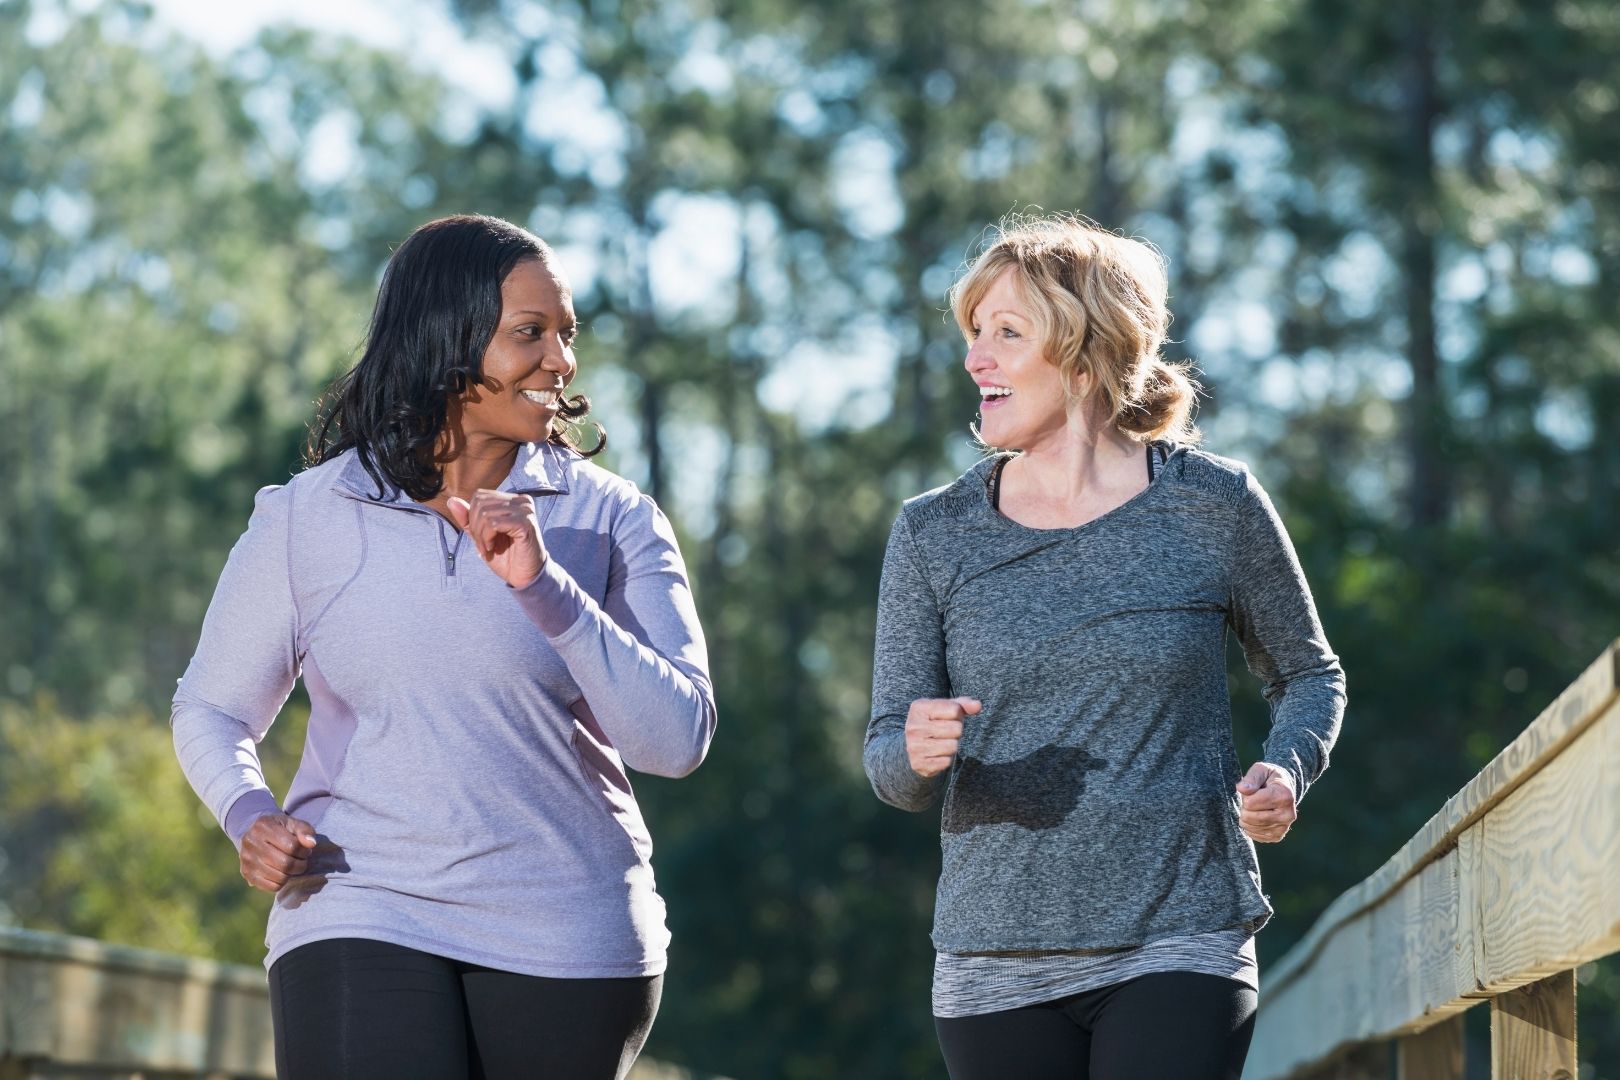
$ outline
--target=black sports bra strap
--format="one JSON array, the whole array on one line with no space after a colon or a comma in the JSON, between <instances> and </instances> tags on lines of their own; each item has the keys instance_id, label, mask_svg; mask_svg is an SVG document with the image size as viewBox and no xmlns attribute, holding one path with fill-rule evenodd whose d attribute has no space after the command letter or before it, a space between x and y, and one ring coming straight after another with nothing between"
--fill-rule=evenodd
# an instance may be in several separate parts
<instances>
[{"instance_id":1,"label":"black sports bra strap","mask_svg":"<svg viewBox=\"0 0 1620 1080\"><path fill-rule=\"evenodd\" d=\"M1168 462L1168 450L1165 444L1157 440L1148 444L1146 452L1149 483L1153 483L1159 471Z\"/></svg>"},{"instance_id":2,"label":"black sports bra strap","mask_svg":"<svg viewBox=\"0 0 1620 1080\"><path fill-rule=\"evenodd\" d=\"M1168 463L1169 449L1163 442L1155 441L1146 446L1146 456L1149 484L1155 482L1159 471ZM1002 474L1007 464L1011 459L1011 454L1000 458L991 469L987 481L989 502L992 508L999 511L999 497Z\"/></svg>"},{"instance_id":3,"label":"black sports bra strap","mask_svg":"<svg viewBox=\"0 0 1620 1080\"><path fill-rule=\"evenodd\" d=\"M990 504L993 510L999 511L999 496L1002 473L1006 465L1011 459L1011 455L1007 455L1000 458L992 468L988 480L988 494Z\"/></svg>"}]
</instances>

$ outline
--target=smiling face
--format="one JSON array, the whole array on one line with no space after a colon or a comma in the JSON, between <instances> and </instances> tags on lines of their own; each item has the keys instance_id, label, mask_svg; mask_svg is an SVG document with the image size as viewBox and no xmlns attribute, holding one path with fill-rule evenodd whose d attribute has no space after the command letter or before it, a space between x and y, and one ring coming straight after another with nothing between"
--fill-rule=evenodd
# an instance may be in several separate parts
<instances>
[{"instance_id":1,"label":"smiling face","mask_svg":"<svg viewBox=\"0 0 1620 1080\"><path fill-rule=\"evenodd\" d=\"M1068 423L1068 404L1062 372L1045 358L1035 321L1019 289L1014 270L1010 268L998 276L971 313L967 334L970 344L964 367L981 391L980 436L985 443L999 448L1029 450L1062 435Z\"/></svg>"},{"instance_id":2,"label":"smiling face","mask_svg":"<svg viewBox=\"0 0 1620 1080\"><path fill-rule=\"evenodd\" d=\"M460 433L465 441L489 439L512 443L542 442L547 439L559 410L562 393L575 374L576 364L572 346L578 332L571 294L566 283L539 259L525 259L517 263L501 285L502 314L482 360L482 383L469 387L458 403Z\"/></svg>"}]
</instances>

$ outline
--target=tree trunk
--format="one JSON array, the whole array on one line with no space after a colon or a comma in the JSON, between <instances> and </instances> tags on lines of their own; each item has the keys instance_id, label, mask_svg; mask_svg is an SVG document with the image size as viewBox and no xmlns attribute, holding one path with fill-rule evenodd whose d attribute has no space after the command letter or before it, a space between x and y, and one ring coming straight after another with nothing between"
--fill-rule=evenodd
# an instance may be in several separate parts
<instances>
[{"instance_id":1,"label":"tree trunk","mask_svg":"<svg viewBox=\"0 0 1620 1080\"><path fill-rule=\"evenodd\" d=\"M641 381L639 404L642 444L646 459L646 491L657 502L662 503L666 493L665 465L661 442L661 432L665 403L665 391L650 353L656 332L650 281L649 254L651 235L645 206L638 203L627 207L635 226L627 240L627 257L630 295L627 316L626 359Z\"/></svg>"},{"instance_id":2,"label":"tree trunk","mask_svg":"<svg viewBox=\"0 0 1620 1080\"><path fill-rule=\"evenodd\" d=\"M1447 423L1441 390L1434 312L1436 252L1439 212L1433 141L1439 110L1436 91L1433 33L1425 15L1418 12L1409 26L1405 44L1407 59L1404 120L1407 206L1401 219L1401 251L1412 387L1409 402L1408 452L1410 465L1409 516L1412 524L1420 527L1441 524L1447 516L1450 498L1442 454Z\"/></svg>"}]
</instances>

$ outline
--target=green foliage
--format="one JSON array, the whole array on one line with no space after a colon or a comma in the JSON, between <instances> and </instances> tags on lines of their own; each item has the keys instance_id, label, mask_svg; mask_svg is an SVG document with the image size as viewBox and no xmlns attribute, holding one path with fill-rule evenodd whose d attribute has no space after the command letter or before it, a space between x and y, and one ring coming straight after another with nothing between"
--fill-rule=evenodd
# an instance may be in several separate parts
<instances>
[{"instance_id":1,"label":"green foliage","mask_svg":"<svg viewBox=\"0 0 1620 1080\"><path fill-rule=\"evenodd\" d=\"M252 891L241 879L232 845L177 771L168 726L143 711L72 716L46 695L28 705L0 701L0 791L5 792L5 813L0 818L0 919L37 929L71 933L239 963L256 963L261 959L269 895ZM270 776L290 778L292 770L286 751L265 754ZM282 731L281 747L297 747L296 731ZM303 716L283 719L286 728L302 728Z\"/></svg>"},{"instance_id":2,"label":"green foliage","mask_svg":"<svg viewBox=\"0 0 1620 1080\"><path fill-rule=\"evenodd\" d=\"M437 213L476 208L532 225L563 251L585 327L581 378L614 438L609 459L673 510L694 576L720 698L721 728L709 763L682 782L638 778L676 941L654 1055L749 1078L938 1076L928 1005L936 821L878 805L859 770L881 545L897 503L964 466L974 400L942 294L982 227L1013 207L1075 209L1154 240L1171 258L1180 355L1203 366L1210 449L1250 459L1284 512L1349 678L1351 707L1341 744L1291 840L1262 854L1278 918L1261 938L1262 959L1275 958L1338 892L1370 872L1615 635L1620 599L1620 446L1620 312L1608 300L1620 275L1620 18L1601 0L1418 7L1259 0L1049 3L1014 0L848 0L812 9L775 0L458 1L457 18L511 59L515 98L467 122L465 101L399 56L280 28L223 63L160 33L137 3L83 9L19 0L0 5L0 573L0 902L23 924L255 962L265 906L175 770L160 716L255 489L293 471L314 398L353 355L388 246ZM697 305L670 304L652 268L680 206L697 198L741 224L734 274ZM1610 967L1583 982L1583 1048L1612 1057L1620 1043ZM1238 661L1232 679L1242 748L1258 750L1265 709ZM299 749L297 704L263 746L282 779Z\"/></svg>"},{"instance_id":3,"label":"green foliage","mask_svg":"<svg viewBox=\"0 0 1620 1080\"><path fill-rule=\"evenodd\" d=\"M32 4L9 4L0 11L0 160L0 263L0 344L6 363L0 386L0 448L9 464L0 513L0 574L7 582L8 617L0 627L0 683L20 697L46 687L71 709L157 705L184 664L223 552L244 521L255 489L292 473L312 400L343 365L363 334L380 236L401 236L415 217L389 196L416 154L436 153L436 85L418 76L409 94L395 92L399 63L350 47L317 46L299 35L272 36L249 58L262 75L246 81L174 41L140 37L140 9L118 6L67 22L59 35L36 46L23 31ZM307 186L299 179L307 131L325 115L363 112L358 153L373 164L347 183ZM293 99L284 153L249 115L249 102L272 100L290 84L320 100ZM371 253L357 263L338 244L356 230L369 236ZM351 202L393 210L354 214ZM325 227L342 221L343 238Z\"/></svg>"}]
</instances>

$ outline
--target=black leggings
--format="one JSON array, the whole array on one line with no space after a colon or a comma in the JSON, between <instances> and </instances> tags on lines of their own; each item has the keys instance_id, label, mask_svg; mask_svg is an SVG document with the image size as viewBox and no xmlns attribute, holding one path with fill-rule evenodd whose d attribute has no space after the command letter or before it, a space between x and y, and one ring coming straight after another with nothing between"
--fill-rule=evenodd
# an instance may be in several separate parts
<instances>
[{"instance_id":1,"label":"black leggings","mask_svg":"<svg viewBox=\"0 0 1620 1080\"><path fill-rule=\"evenodd\" d=\"M936 1030L952 1080L1015 1077L1032 1080L1238 1080L1252 1035L1258 995L1250 988L1221 976L1179 972L1140 976L1118 984L1036 1005L959 1018L936 1018Z\"/></svg>"},{"instance_id":2,"label":"black leggings","mask_svg":"<svg viewBox=\"0 0 1620 1080\"><path fill-rule=\"evenodd\" d=\"M278 959L268 972L278 1076L285 1080L309 1080L382 1078L436 1080L533 1077L548 1080L613 1080L624 1076L647 1038L659 1003L663 977L562 979L526 976L456 961L393 944L353 938L320 941L294 949Z\"/></svg>"}]
</instances>

